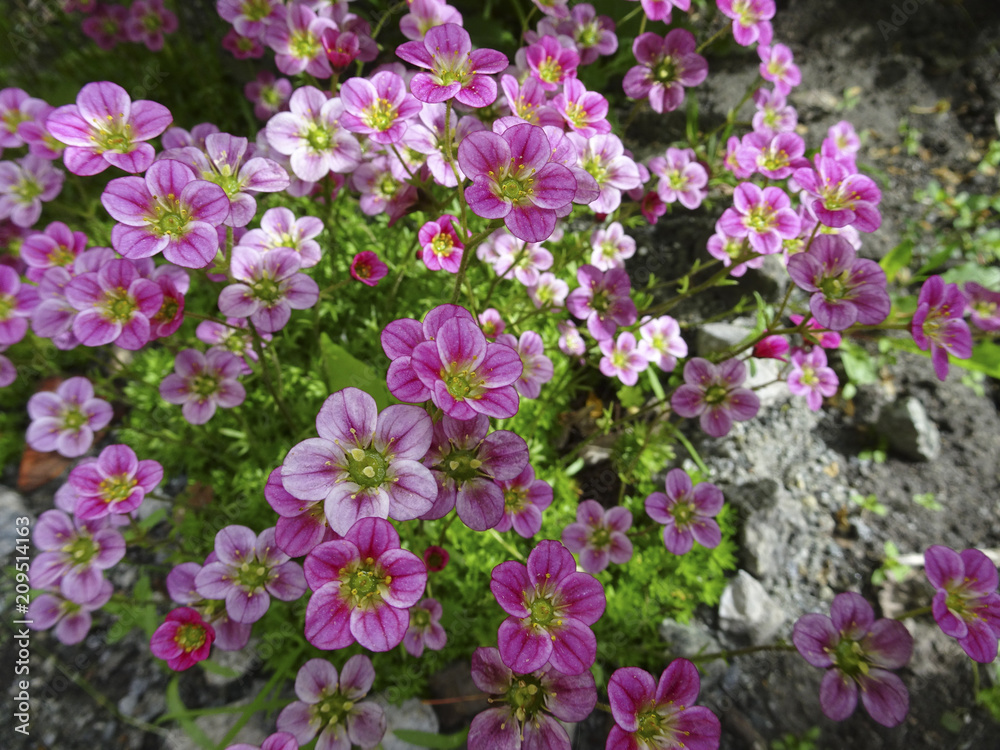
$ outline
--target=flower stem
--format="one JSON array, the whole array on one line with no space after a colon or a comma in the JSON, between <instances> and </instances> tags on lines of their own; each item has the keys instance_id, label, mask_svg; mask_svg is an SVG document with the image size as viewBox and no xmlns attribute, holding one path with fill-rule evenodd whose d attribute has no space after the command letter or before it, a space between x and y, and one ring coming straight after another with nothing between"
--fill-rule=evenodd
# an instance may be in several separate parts
<instances>
[{"instance_id":1,"label":"flower stem","mask_svg":"<svg viewBox=\"0 0 1000 750\"><path fill-rule=\"evenodd\" d=\"M932 613L932 606L928 605L927 606L921 607L906 611L892 618L899 621L916 617Z\"/></svg>"}]
</instances>

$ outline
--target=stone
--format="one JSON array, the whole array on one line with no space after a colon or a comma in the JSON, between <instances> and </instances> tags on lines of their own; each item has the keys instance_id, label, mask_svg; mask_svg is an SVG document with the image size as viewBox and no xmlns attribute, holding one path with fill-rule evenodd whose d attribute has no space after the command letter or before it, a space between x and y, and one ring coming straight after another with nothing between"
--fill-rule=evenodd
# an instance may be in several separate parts
<instances>
[{"instance_id":1,"label":"stone","mask_svg":"<svg viewBox=\"0 0 1000 750\"><path fill-rule=\"evenodd\" d=\"M895 453L914 461L931 462L939 456L941 449L941 435L934 422L930 420L923 405L917 398L911 396L895 402L882 409L876 429L888 439L891 448Z\"/></svg>"},{"instance_id":2,"label":"stone","mask_svg":"<svg viewBox=\"0 0 1000 750\"><path fill-rule=\"evenodd\" d=\"M384 695L377 695L372 699L384 708L388 728L381 743L382 750L420 750L420 746L398 739L392 732L396 729L409 729L432 734L439 733L439 722L436 714L431 706L424 704L417 698L411 698L398 705L391 704Z\"/></svg>"},{"instance_id":3,"label":"stone","mask_svg":"<svg viewBox=\"0 0 1000 750\"><path fill-rule=\"evenodd\" d=\"M771 598L760 583L747 572L740 570L735 578L730 581L722 595L719 607L719 624L722 631L738 642L748 641L753 645L761 645L772 642L784 623L785 617L781 610Z\"/></svg>"},{"instance_id":4,"label":"stone","mask_svg":"<svg viewBox=\"0 0 1000 750\"><path fill-rule=\"evenodd\" d=\"M28 529L29 533L34 525L34 520L20 494L8 488L0 486L0 559L5 559L13 554L19 541L26 540L30 543L30 535L21 535L17 533L19 529ZM17 524L17 519L23 517L31 518L31 523L26 526ZM32 555L36 554L38 550L32 549Z\"/></svg>"}]
</instances>

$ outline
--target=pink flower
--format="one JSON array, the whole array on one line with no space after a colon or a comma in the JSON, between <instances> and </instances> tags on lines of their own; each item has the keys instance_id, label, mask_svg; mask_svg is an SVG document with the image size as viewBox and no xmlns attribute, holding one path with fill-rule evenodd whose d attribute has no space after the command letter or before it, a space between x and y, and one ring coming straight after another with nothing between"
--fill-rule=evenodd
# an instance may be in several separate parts
<instances>
[{"instance_id":1,"label":"pink flower","mask_svg":"<svg viewBox=\"0 0 1000 750\"><path fill-rule=\"evenodd\" d=\"M124 28L128 15L128 8L121 5L111 5L99 4L92 15L83 20L81 26L83 33L95 41L98 47L105 50L109 50L115 47L117 43L127 39Z\"/></svg>"},{"instance_id":2,"label":"pink flower","mask_svg":"<svg viewBox=\"0 0 1000 750\"><path fill-rule=\"evenodd\" d=\"M571 291L566 301L567 310L579 320L586 320L588 330L596 340L612 339L618 325L629 326L636 322L637 314L635 305L630 296L630 281L624 269L615 267L603 273L596 266L584 265L577 271L577 278L580 286Z\"/></svg>"},{"instance_id":3,"label":"pink flower","mask_svg":"<svg viewBox=\"0 0 1000 750\"><path fill-rule=\"evenodd\" d=\"M102 572L112 567L124 557L126 546L123 536L105 521L83 519L60 510L49 510L41 513L33 533L34 546L42 551L31 562L29 572L30 586L40 589L59 589L63 597L78 604L84 604L101 595L106 582Z\"/></svg>"},{"instance_id":4,"label":"pink flower","mask_svg":"<svg viewBox=\"0 0 1000 750\"><path fill-rule=\"evenodd\" d=\"M346 80L339 91L345 111L340 120L343 127L349 131L366 135L372 142L382 145L398 143L407 129L407 122L421 110L422 104L412 95L407 93L405 83L399 75L390 71L381 71L373 75L371 79L353 78Z\"/></svg>"},{"instance_id":5,"label":"pink flower","mask_svg":"<svg viewBox=\"0 0 1000 750\"><path fill-rule=\"evenodd\" d=\"M719 220L719 228L728 236L741 238L748 237L750 246L756 253L773 254L780 251L782 240L797 237L800 227L798 215L790 207L790 199L782 189L777 187L767 187L763 190L753 183L743 182L734 191L734 206L725 210Z\"/></svg>"},{"instance_id":6,"label":"pink flower","mask_svg":"<svg viewBox=\"0 0 1000 750\"><path fill-rule=\"evenodd\" d=\"M57 221L49 224L43 232L33 232L23 242L20 249L20 256L28 266L25 275L30 281L40 282L46 269L56 267L69 267L86 247L88 239L84 233L71 230L66 224Z\"/></svg>"},{"instance_id":7,"label":"pink flower","mask_svg":"<svg viewBox=\"0 0 1000 750\"><path fill-rule=\"evenodd\" d=\"M818 411L822 405L823 398L832 396L836 393L838 382L836 374L828 365L823 347L814 347L811 351L795 350L791 357L792 369L787 378L789 390L793 395L806 397L808 407L813 411Z\"/></svg>"},{"instance_id":8,"label":"pink flower","mask_svg":"<svg viewBox=\"0 0 1000 750\"><path fill-rule=\"evenodd\" d=\"M27 409L32 421L27 430L26 439L31 448L44 452L54 450L66 457L78 457L87 452L93 443L94 433L107 426L113 415L113 410L108 402L94 396L94 391L90 381L83 377L74 377L66 380L60 384L56 392L42 391L35 394L28 400Z\"/></svg>"},{"instance_id":9,"label":"pink flower","mask_svg":"<svg viewBox=\"0 0 1000 750\"><path fill-rule=\"evenodd\" d=\"M755 417L760 407L760 400L754 392L742 386L747 374L745 364L737 359L730 359L716 365L702 358L692 358L685 366L683 371L685 383L677 388L671 398L671 406L678 415L687 418L699 417L701 429L713 437L722 437L731 430L733 421L746 421Z\"/></svg>"},{"instance_id":10,"label":"pink flower","mask_svg":"<svg viewBox=\"0 0 1000 750\"><path fill-rule=\"evenodd\" d=\"M626 155L621 140L613 134L600 134L587 139L575 133L569 133L565 138L577 148L579 156L578 165L594 179L598 192L585 201L578 198L575 202L585 202L597 214L607 214L613 212L620 206L622 192L632 190L641 186L642 182L638 165L630 156Z\"/></svg>"},{"instance_id":11,"label":"pink flower","mask_svg":"<svg viewBox=\"0 0 1000 750\"><path fill-rule=\"evenodd\" d=\"M698 207L707 195L708 174L705 168L698 162L693 149L677 149L672 147L667 149L665 157L658 156L651 159L648 164L650 172L658 177L657 194L664 203L680 202L684 207L692 210Z\"/></svg>"},{"instance_id":12,"label":"pink flower","mask_svg":"<svg viewBox=\"0 0 1000 750\"><path fill-rule=\"evenodd\" d=\"M543 36L536 42L527 46L525 54L525 61L533 77L537 79L545 91L555 91L566 81L576 77L576 69L579 63L579 54L571 47L563 47L558 38L554 36Z\"/></svg>"},{"instance_id":13,"label":"pink flower","mask_svg":"<svg viewBox=\"0 0 1000 750\"><path fill-rule=\"evenodd\" d=\"M401 44L395 52L400 58L431 73L418 72L411 81L410 90L418 100L429 103L439 103L454 98L460 103L473 108L486 107L495 101L497 94L497 84L489 75L503 71L509 64L508 58L500 52L489 49L472 50L471 39L467 31L455 23L445 23L428 29L422 41L411 41Z\"/></svg>"},{"instance_id":14,"label":"pink flower","mask_svg":"<svg viewBox=\"0 0 1000 750\"><path fill-rule=\"evenodd\" d=\"M399 24L401 33L409 40L418 41L422 40L430 29L448 23L461 26L464 21L460 12L445 2L438 0L412 0L409 4L409 12L402 17Z\"/></svg>"},{"instance_id":15,"label":"pink flower","mask_svg":"<svg viewBox=\"0 0 1000 750\"><path fill-rule=\"evenodd\" d=\"M464 248L464 244L460 240L453 224L458 221L454 215L444 214L436 221L428 221L419 229L418 238L422 248L422 259L429 270L445 270L451 273L458 273Z\"/></svg>"},{"instance_id":16,"label":"pink flower","mask_svg":"<svg viewBox=\"0 0 1000 750\"><path fill-rule=\"evenodd\" d=\"M736 154L736 159L745 172L757 172L771 179L778 180L788 178L797 168L808 167L809 163L803 155L805 151L805 143L801 137L792 131L773 134L755 133L746 134Z\"/></svg>"},{"instance_id":17,"label":"pink flower","mask_svg":"<svg viewBox=\"0 0 1000 750\"><path fill-rule=\"evenodd\" d=\"M284 23L283 15L284 9L281 0L217 0L216 9L222 19L233 25L234 30L241 36L256 39L265 36L268 27L277 23Z\"/></svg>"},{"instance_id":18,"label":"pink flower","mask_svg":"<svg viewBox=\"0 0 1000 750\"><path fill-rule=\"evenodd\" d=\"M19 275L15 269L6 265L0 265L0 345L6 347L19 342L27 332L28 322L39 302L39 295L34 287L22 283Z\"/></svg>"},{"instance_id":19,"label":"pink flower","mask_svg":"<svg viewBox=\"0 0 1000 750\"><path fill-rule=\"evenodd\" d=\"M92 624L91 612L103 607L111 598L114 586L108 581L102 580L99 592L91 598L83 602L76 602L57 593L45 593L33 596L25 618L33 622L27 626L32 630L41 631L53 628L57 639L65 645L74 645L83 641L89 631Z\"/></svg>"},{"instance_id":20,"label":"pink flower","mask_svg":"<svg viewBox=\"0 0 1000 750\"><path fill-rule=\"evenodd\" d=\"M163 477L163 468L157 461L148 459L139 461L133 450L125 445L111 445L102 450L96 461L77 465L69 474L68 482L79 497L74 514L80 519L87 520L101 518L110 514L125 514L133 512L140 506L145 496L158 486Z\"/></svg>"},{"instance_id":21,"label":"pink flower","mask_svg":"<svg viewBox=\"0 0 1000 750\"><path fill-rule=\"evenodd\" d=\"M812 210L823 225L836 228L852 225L861 232L874 232L881 224L881 215L876 207L881 198L881 193L873 180L841 162L819 154L814 157L815 168L797 168L792 176L805 193L803 200Z\"/></svg>"},{"instance_id":22,"label":"pink flower","mask_svg":"<svg viewBox=\"0 0 1000 750\"><path fill-rule=\"evenodd\" d=\"M539 398L541 386L552 379L554 370L552 362L544 353L544 342L539 334L530 330L522 333L519 338L509 334L499 334L496 339L497 343L505 344L517 352L523 366L522 374L514 384L519 394L526 398Z\"/></svg>"},{"instance_id":23,"label":"pink flower","mask_svg":"<svg viewBox=\"0 0 1000 750\"><path fill-rule=\"evenodd\" d=\"M839 348L842 340L841 334L834 331L823 331L823 328L815 319L810 317L806 324L806 328L802 333L805 344L819 346L826 349L834 349ZM788 316L794 325L800 326L805 319L803 315L792 314ZM822 331L823 332L813 335L813 331Z\"/></svg>"},{"instance_id":24,"label":"pink flower","mask_svg":"<svg viewBox=\"0 0 1000 750\"><path fill-rule=\"evenodd\" d=\"M557 32L573 39L580 57L580 65L588 65L596 61L599 56L614 54L618 47L618 40L615 34L615 21L607 15L597 16L594 7L588 3L576 3L570 10L570 17L557 25ZM687 0L676 0L681 3Z\"/></svg>"},{"instance_id":25,"label":"pink flower","mask_svg":"<svg viewBox=\"0 0 1000 750\"><path fill-rule=\"evenodd\" d=\"M144 100L132 102L126 91L119 85L107 81L86 84L77 95L76 104L59 107L47 117L46 127L55 139L68 145L62 156L67 169L74 174L88 176L102 172L111 164L134 174L150 168L154 158L154 147L145 142L163 133L170 124L172 117L168 109L161 104Z\"/></svg>"},{"instance_id":26,"label":"pink flower","mask_svg":"<svg viewBox=\"0 0 1000 750\"><path fill-rule=\"evenodd\" d=\"M494 308L488 308L479 314L478 319L480 327L487 339L495 341L497 336L505 330L506 325L502 318L501 314Z\"/></svg>"},{"instance_id":27,"label":"pink flower","mask_svg":"<svg viewBox=\"0 0 1000 750\"><path fill-rule=\"evenodd\" d=\"M533 467L528 463L521 472L512 479L495 481L503 492L504 504L504 514L495 527L498 532L505 532L512 529L523 538L531 538L540 531L542 522L542 512L551 505L553 498L553 491L550 485L542 479L536 479Z\"/></svg>"},{"instance_id":28,"label":"pink flower","mask_svg":"<svg viewBox=\"0 0 1000 750\"><path fill-rule=\"evenodd\" d=\"M281 330L287 324L293 309L299 310L308 309L315 305L319 296L319 288L315 281L299 271L301 260L295 252L283 247L263 253L251 248L237 245L232 251L231 276L239 282L225 287L219 294L218 303L220 311L228 317L249 317L252 323L262 331L271 333Z\"/></svg>"},{"instance_id":29,"label":"pink flower","mask_svg":"<svg viewBox=\"0 0 1000 750\"><path fill-rule=\"evenodd\" d=\"M692 33L683 29L673 29L664 38L652 32L646 32L638 36L633 43L632 52L639 64L626 73L623 83L625 93L629 98L640 99L649 98L651 108L658 113L673 111L679 107L684 98L684 88L699 85L707 78L708 68L705 58L695 52L697 45Z\"/></svg>"},{"instance_id":30,"label":"pink flower","mask_svg":"<svg viewBox=\"0 0 1000 750\"><path fill-rule=\"evenodd\" d=\"M774 359L787 362L787 358L784 355L789 351L789 342L784 336L778 335L771 335L762 339L754 346L753 355L756 358L769 359Z\"/></svg>"},{"instance_id":31,"label":"pink flower","mask_svg":"<svg viewBox=\"0 0 1000 750\"><path fill-rule=\"evenodd\" d=\"M254 104L254 114L258 119L265 120L280 111L286 106L292 92L292 83L286 78L277 78L270 71L260 71L255 80L246 84L244 91L245 97Z\"/></svg>"},{"instance_id":32,"label":"pink flower","mask_svg":"<svg viewBox=\"0 0 1000 750\"><path fill-rule=\"evenodd\" d=\"M447 636L439 621L443 613L443 609L438 601L432 598L424 598L411 608L409 612L409 625L403 639L403 643L405 650L417 659L422 655L425 647L431 650L438 651L442 650L447 642Z\"/></svg>"},{"instance_id":33,"label":"pink flower","mask_svg":"<svg viewBox=\"0 0 1000 750\"><path fill-rule=\"evenodd\" d=\"M769 46L761 44L756 48L761 61L759 68L762 77L773 84L776 92L783 96L787 96L793 88L801 84L801 74L798 67L793 63L793 56L791 51L786 45L780 44Z\"/></svg>"},{"instance_id":34,"label":"pink flower","mask_svg":"<svg viewBox=\"0 0 1000 750\"><path fill-rule=\"evenodd\" d=\"M164 43L163 35L177 31L178 21L175 14L163 7L163 0L138 0L129 7L129 17L125 23L125 33L130 41L143 43L152 51L162 50Z\"/></svg>"},{"instance_id":35,"label":"pink flower","mask_svg":"<svg viewBox=\"0 0 1000 750\"><path fill-rule=\"evenodd\" d=\"M264 56L265 49L260 40L256 38L242 36L237 33L235 29L231 29L221 40L221 46L232 54L235 59L240 60L255 58L260 58Z\"/></svg>"},{"instance_id":36,"label":"pink flower","mask_svg":"<svg viewBox=\"0 0 1000 750\"><path fill-rule=\"evenodd\" d=\"M318 242L314 238L324 231L323 221L313 215L296 218L292 211L284 207L275 207L267 210L262 216L259 228L250 230L238 241L238 245L265 252L279 248L285 248L295 251L300 256L302 269L314 267L320 260L322 252Z\"/></svg>"},{"instance_id":37,"label":"pink flower","mask_svg":"<svg viewBox=\"0 0 1000 750\"><path fill-rule=\"evenodd\" d=\"M391 523L381 518L361 518L341 539L320 544L310 552L305 562L305 576L312 593L305 615L305 636L311 644L323 650L335 650L357 643L370 651L387 652L402 642L409 624L409 609L419 601L425 589L427 573L423 562L411 552L401 549L398 535Z\"/></svg>"},{"instance_id":38,"label":"pink flower","mask_svg":"<svg viewBox=\"0 0 1000 750\"><path fill-rule=\"evenodd\" d=\"M668 472L666 479L666 493L656 492L650 494L645 501L646 512L654 521L664 525L663 538L667 550L676 555L683 555L690 551L695 541L707 548L715 548L721 541L721 530L714 518L721 510L724 502L723 494L713 483L702 482L695 488L687 473L682 469L676 468Z\"/></svg>"},{"instance_id":39,"label":"pink flower","mask_svg":"<svg viewBox=\"0 0 1000 750\"><path fill-rule=\"evenodd\" d=\"M616 341L609 337L598 342L603 356L599 365L601 372L608 377L616 377L625 385L635 385L638 379L638 374L648 367L649 361L643 353L637 350L637 344L634 334L627 332L621 332Z\"/></svg>"},{"instance_id":40,"label":"pink flower","mask_svg":"<svg viewBox=\"0 0 1000 750\"><path fill-rule=\"evenodd\" d=\"M762 88L753 93L753 100L757 109L752 118L753 131L767 135L774 135L781 132L793 132L797 124L797 114L794 108L787 105L785 97L779 93ZM750 174L742 174L736 173L737 178L744 179ZM729 142L738 141L735 137L731 137Z\"/></svg>"},{"instance_id":41,"label":"pink flower","mask_svg":"<svg viewBox=\"0 0 1000 750\"><path fill-rule=\"evenodd\" d=\"M568 284L549 272L539 274L537 283L527 289L529 297L537 309L548 308L560 308L564 306L569 290Z\"/></svg>"},{"instance_id":42,"label":"pink flower","mask_svg":"<svg viewBox=\"0 0 1000 750\"><path fill-rule=\"evenodd\" d=\"M942 381L946 380L949 368L948 359L949 354L959 359L967 359L972 356L972 338L968 325L963 318L965 299L957 285L952 283L946 284L940 276L931 276L923 283L917 301L917 307L911 323L911 333L917 346L924 351L930 349L936 376Z\"/></svg>"},{"instance_id":43,"label":"pink flower","mask_svg":"<svg viewBox=\"0 0 1000 750\"><path fill-rule=\"evenodd\" d=\"M166 376L160 386L160 394L169 403L182 404L182 414L190 424L205 424L214 414L217 407L232 408L242 403L246 396L245 388L236 379L243 371L243 362L233 353L218 349L213 349L204 354L194 349L186 349L175 357L175 372Z\"/></svg>"},{"instance_id":44,"label":"pink flower","mask_svg":"<svg viewBox=\"0 0 1000 750\"><path fill-rule=\"evenodd\" d=\"M966 311L970 312L972 323L984 331L993 331L1000 330L1000 293L989 289L975 282L967 281L962 287L966 300ZM22 256L25 250L22 245Z\"/></svg>"},{"instance_id":45,"label":"pink flower","mask_svg":"<svg viewBox=\"0 0 1000 750\"><path fill-rule=\"evenodd\" d=\"M188 606L172 610L167 616L165 622L158 627L151 638L150 645L151 652L158 658L166 660L169 668L175 671L184 671L198 662L208 658L215 635L215 629L203 620L198 611Z\"/></svg>"},{"instance_id":46,"label":"pink flower","mask_svg":"<svg viewBox=\"0 0 1000 750\"><path fill-rule=\"evenodd\" d=\"M276 52L275 62L279 71L287 75L292 75L305 72L320 79L329 78L332 73L330 65L321 41L321 36L325 30L338 28L332 19L320 16L305 4L298 4L289 5L284 14L286 22L277 21L268 25L264 37L268 46Z\"/></svg>"},{"instance_id":47,"label":"pink flower","mask_svg":"<svg viewBox=\"0 0 1000 750\"><path fill-rule=\"evenodd\" d=\"M976 549L967 549L959 553L945 546L933 545L924 552L925 571L930 582L936 590L932 605L934 618L943 632L956 640L969 657L980 663L991 663L996 659L1000 634L1000 597L997 593L998 581L997 569L985 554Z\"/></svg>"},{"instance_id":48,"label":"pink flower","mask_svg":"<svg viewBox=\"0 0 1000 750\"><path fill-rule=\"evenodd\" d=\"M678 358L685 358L688 353L688 347L681 335L680 327L677 321L669 316L662 316L651 320L645 319L639 330L641 338L638 351L652 363L656 363L659 368L665 372L670 372L675 368Z\"/></svg>"},{"instance_id":49,"label":"pink flower","mask_svg":"<svg viewBox=\"0 0 1000 750\"><path fill-rule=\"evenodd\" d=\"M572 130L587 138L597 134L610 132L611 127L606 118L609 107L607 99L599 93L587 90L582 82L575 78L569 78L563 82L563 91L553 98L552 105L561 115Z\"/></svg>"},{"instance_id":50,"label":"pink flower","mask_svg":"<svg viewBox=\"0 0 1000 750\"><path fill-rule=\"evenodd\" d=\"M726 16L734 20L732 26L735 41L742 46L749 46L755 43L766 45L771 43L773 36L773 30L770 20L775 14L775 5L774 0L716 0L719 10Z\"/></svg>"},{"instance_id":51,"label":"pink flower","mask_svg":"<svg viewBox=\"0 0 1000 750\"><path fill-rule=\"evenodd\" d=\"M634 255L636 250L635 240L624 232L623 226L618 222L613 222L605 228L599 227L593 231L590 238L590 243L592 250L590 263L602 271L607 271L615 267L624 268L626 260Z\"/></svg>"},{"instance_id":52,"label":"pink flower","mask_svg":"<svg viewBox=\"0 0 1000 750\"><path fill-rule=\"evenodd\" d=\"M605 510L596 500L584 500L577 507L576 522L568 524L563 530L561 537L563 543L570 551L579 554L580 565L586 573L595 574L607 568L609 563L624 564L630 560L633 554L633 546L626 534L632 524L632 513L621 505Z\"/></svg>"},{"instance_id":53,"label":"pink flower","mask_svg":"<svg viewBox=\"0 0 1000 750\"><path fill-rule=\"evenodd\" d=\"M355 255L350 265L350 275L356 280L370 287L376 286L378 282L388 274L388 266L380 260L374 251L364 251Z\"/></svg>"},{"instance_id":54,"label":"pink flower","mask_svg":"<svg viewBox=\"0 0 1000 750\"><path fill-rule=\"evenodd\" d=\"M32 227L41 216L42 203L53 200L60 193L64 180L64 172L53 167L50 161L42 157L31 153L15 161L0 161L0 220L9 218L12 223L20 227Z\"/></svg>"}]
</instances>

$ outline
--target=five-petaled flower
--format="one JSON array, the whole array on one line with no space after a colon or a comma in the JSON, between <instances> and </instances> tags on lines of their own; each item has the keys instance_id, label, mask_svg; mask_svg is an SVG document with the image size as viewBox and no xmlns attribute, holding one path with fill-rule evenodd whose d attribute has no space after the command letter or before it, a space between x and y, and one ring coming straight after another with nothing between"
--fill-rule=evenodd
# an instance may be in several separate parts
<instances>
[{"instance_id":1,"label":"five-petaled flower","mask_svg":"<svg viewBox=\"0 0 1000 750\"><path fill-rule=\"evenodd\" d=\"M184 671L200 661L207 659L215 638L215 629L204 621L198 611L189 607L183 607L171 611L164 622L155 631L150 642L150 649L154 656L166 660L169 667L175 671Z\"/></svg>"},{"instance_id":2,"label":"five-petaled flower","mask_svg":"<svg viewBox=\"0 0 1000 750\"><path fill-rule=\"evenodd\" d=\"M911 323L911 332L917 346L922 350L930 349L933 365L938 379L944 381L949 369L948 354L960 359L966 359L972 356L972 337L968 325L962 317L966 306L966 299L955 283L946 284L941 277L935 275L927 279L921 288L917 301L917 307Z\"/></svg>"},{"instance_id":3,"label":"five-petaled flower","mask_svg":"<svg viewBox=\"0 0 1000 750\"><path fill-rule=\"evenodd\" d=\"M595 574L605 569L609 563L624 564L632 558L633 546L626 533L632 524L632 513L621 505L605 510L596 500L585 500L577 507L576 522L571 523L564 528L561 537L563 543L569 550L578 554L581 567L588 573Z\"/></svg>"},{"instance_id":4,"label":"five-petaled flower","mask_svg":"<svg viewBox=\"0 0 1000 750\"><path fill-rule=\"evenodd\" d=\"M715 484L704 482L694 486L689 476L683 469L676 468L667 473L665 492L653 492L645 500L646 513L657 523L664 524L663 537L666 548L673 554L682 555L690 551L695 541L707 548L717 547L721 540L721 530L714 518L722 508L724 500L723 494Z\"/></svg>"},{"instance_id":5,"label":"five-petaled flower","mask_svg":"<svg viewBox=\"0 0 1000 750\"><path fill-rule=\"evenodd\" d=\"M755 417L760 407L760 400L753 391L742 386L747 374L746 365L736 358L723 361L716 365L703 358L692 358L685 366L683 372L685 383L678 387L671 398L671 406L678 415L687 418L699 417L701 428L712 437L722 437L730 431L733 421L746 421Z\"/></svg>"},{"instance_id":6,"label":"five-petaled flower","mask_svg":"<svg viewBox=\"0 0 1000 750\"><path fill-rule=\"evenodd\" d=\"M997 658L1000 633L1000 596L997 592L998 584L997 568L984 553L976 549L966 549L960 553L942 545L933 545L926 550L924 555L926 576L936 590L932 605L934 618L943 632L956 640L969 657L980 663L991 663Z\"/></svg>"}]
</instances>

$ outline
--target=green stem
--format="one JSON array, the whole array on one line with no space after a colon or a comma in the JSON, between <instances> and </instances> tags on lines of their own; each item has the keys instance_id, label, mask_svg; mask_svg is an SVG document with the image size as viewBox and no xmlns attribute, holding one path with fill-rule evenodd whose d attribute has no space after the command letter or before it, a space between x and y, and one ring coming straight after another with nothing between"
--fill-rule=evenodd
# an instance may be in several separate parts
<instances>
[{"instance_id":1,"label":"green stem","mask_svg":"<svg viewBox=\"0 0 1000 750\"><path fill-rule=\"evenodd\" d=\"M459 270L456 279L451 301L453 305L458 301L465 278L469 262L479 244L486 240L496 229L503 225L503 219L493 219L489 224L485 230L474 235L466 242Z\"/></svg>"},{"instance_id":2,"label":"green stem","mask_svg":"<svg viewBox=\"0 0 1000 750\"><path fill-rule=\"evenodd\" d=\"M767 651L792 652L796 651L794 646L780 643L767 645L746 647L741 649L727 650L691 656L686 658L695 663L720 659L728 660L734 657Z\"/></svg>"},{"instance_id":3,"label":"green stem","mask_svg":"<svg viewBox=\"0 0 1000 750\"><path fill-rule=\"evenodd\" d=\"M921 607L906 611L892 618L899 621L925 615L926 614L931 614L933 610L932 606L928 605L928 606Z\"/></svg>"}]
</instances>

